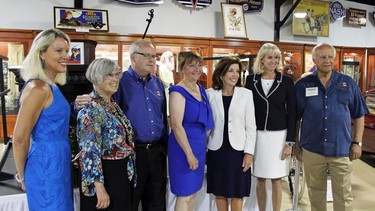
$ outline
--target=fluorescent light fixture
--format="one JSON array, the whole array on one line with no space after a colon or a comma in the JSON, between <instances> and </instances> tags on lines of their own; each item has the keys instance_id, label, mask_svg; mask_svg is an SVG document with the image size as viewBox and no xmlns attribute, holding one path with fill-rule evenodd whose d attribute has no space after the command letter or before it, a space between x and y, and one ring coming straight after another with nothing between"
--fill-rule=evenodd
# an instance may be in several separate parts
<instances>
[{"instance_id":1,"label":"fluorescent light fixture","mask_svg":"<svg viewBox=\"0 0 375 211\"><path fill-rule=\"evenodd\" d=\"M293 14L295 18L305 18L307 14L306 12L296 12Z\"/></svg>"}]
</instances>

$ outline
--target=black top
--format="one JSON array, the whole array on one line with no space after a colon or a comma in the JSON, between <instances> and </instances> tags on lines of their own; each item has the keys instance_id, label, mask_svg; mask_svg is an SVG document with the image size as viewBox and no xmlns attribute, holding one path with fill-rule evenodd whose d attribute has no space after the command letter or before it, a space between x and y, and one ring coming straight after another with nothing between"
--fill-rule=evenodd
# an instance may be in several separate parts
<instances>
[{"instance_id":1,"label":"black top","mask_svg":"<svg viewBox=\"0 0 375 211\"><path fill-rule=\"evenodd\" d=\"M257 130L266 130L273 131L287 129L287 136L286 141L294 142L295 138L296 122L296 98L294 86L294 83L291 77L283 75L279 72L276 72L275 80L267 95L265 95L262 86L260 74L249 75L246 80L245 87L249 89L253 92L253 96L255 111Z\"/></svg>"}]
</instances>

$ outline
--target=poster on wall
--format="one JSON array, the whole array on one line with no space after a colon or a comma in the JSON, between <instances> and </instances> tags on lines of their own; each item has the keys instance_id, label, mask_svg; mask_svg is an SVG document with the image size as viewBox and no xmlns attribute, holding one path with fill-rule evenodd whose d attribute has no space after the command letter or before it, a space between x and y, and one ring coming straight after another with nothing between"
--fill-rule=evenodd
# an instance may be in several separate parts
<instances>
[{"instance_id":1,"label":"poster on wall","mask_svg":"<svg viewBox=\"0 0 375 211\"><path fill-rule=\"evenodd\" d=\"M330 13L329 9L330 3L326 2L311 0L302 0L295 9L293 13L293 34L296 35L310 36L321 37L329 37L329 27Z\"/></svg>"},{"instance_id":2,"label":"poster on wall","mask_svg":"<svg viewBox=\"0 0 375 211\"><path fill-rule=\"evenodd\" d=\"M81 9L61 7L54 7L54 22L55 28L66 29L74 29L77 31L82 31L87 32L91 30L96 31L104 31L108 32L109 30L108 15L108 11L104 10L85 9Z\"/></svg>"},{"instance_id":3,"label":"poster on wall","mask_svg":"<svg viewBox=\"0 0 375 211\"><path fill-rule=\"evenodd\" d=\"M70 58L68 62L69 65L83 65L84 63L84 43L82 42L71 42L69 52L69 56Z\"/></svg>"},{"instance_id":4,"label":"poster on wall","mask_svg":"<svg viewBox=\"0 0 375 211\"><path fill-rule=\"evenodd\" d=\"M224 37L231 38L247 38L246 26L244 16L243 10L241 5L237 5L231 4L221 3L221 7L223 23L224 33Z\"/></svg>"}]
</instances>

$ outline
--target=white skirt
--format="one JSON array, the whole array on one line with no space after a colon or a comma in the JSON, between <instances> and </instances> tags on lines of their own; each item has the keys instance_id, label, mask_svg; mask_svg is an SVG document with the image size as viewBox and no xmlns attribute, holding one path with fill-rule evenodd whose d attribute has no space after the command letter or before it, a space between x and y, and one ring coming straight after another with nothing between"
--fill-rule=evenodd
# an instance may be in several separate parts
<instances>
[{"instance_id":1,"label":"white skirt","mask_svg":"<svg viewBox=\"0 0 375 211\"><path fill-rule=\"evenodd\" d=\"M255 149L252 171L253 176L261 178L274 179L284 177L289 174L291 157L281 160L282 151L285 145L286 140L287 130L273 131L261 131L257 130L257 139Z\"/></svg>"}]
</instances>

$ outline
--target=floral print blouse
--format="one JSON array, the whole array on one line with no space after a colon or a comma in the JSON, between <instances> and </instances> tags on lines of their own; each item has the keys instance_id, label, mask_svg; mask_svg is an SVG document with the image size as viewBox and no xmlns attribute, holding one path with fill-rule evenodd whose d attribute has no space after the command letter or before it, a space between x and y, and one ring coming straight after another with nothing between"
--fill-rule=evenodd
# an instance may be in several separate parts
<instances>
[{"instance_id":1,"label":"floral print blouse","mask_svg":"<svg viewBox=\"0 0 375 211\"><path fill-rule=\"evenodd\" d=\"M120 108L112 98L110 103L105 100L94 91L89 95L92 97L92 101L85 106L78 114L77 119L77 134L80 150L81 150L79 159L80 167L82 174L81 187L82 185L82 193L87 196L94 196L96 192L94 181L96 180L104 184L104 180L103 169L101 160L119 160L128 157L129 159L126 167L129 181L130 180L134 179L134 185L136 184L135 163L135 155L133 138L134 134L131 124Z\"/></svg>"}]
</instances>

